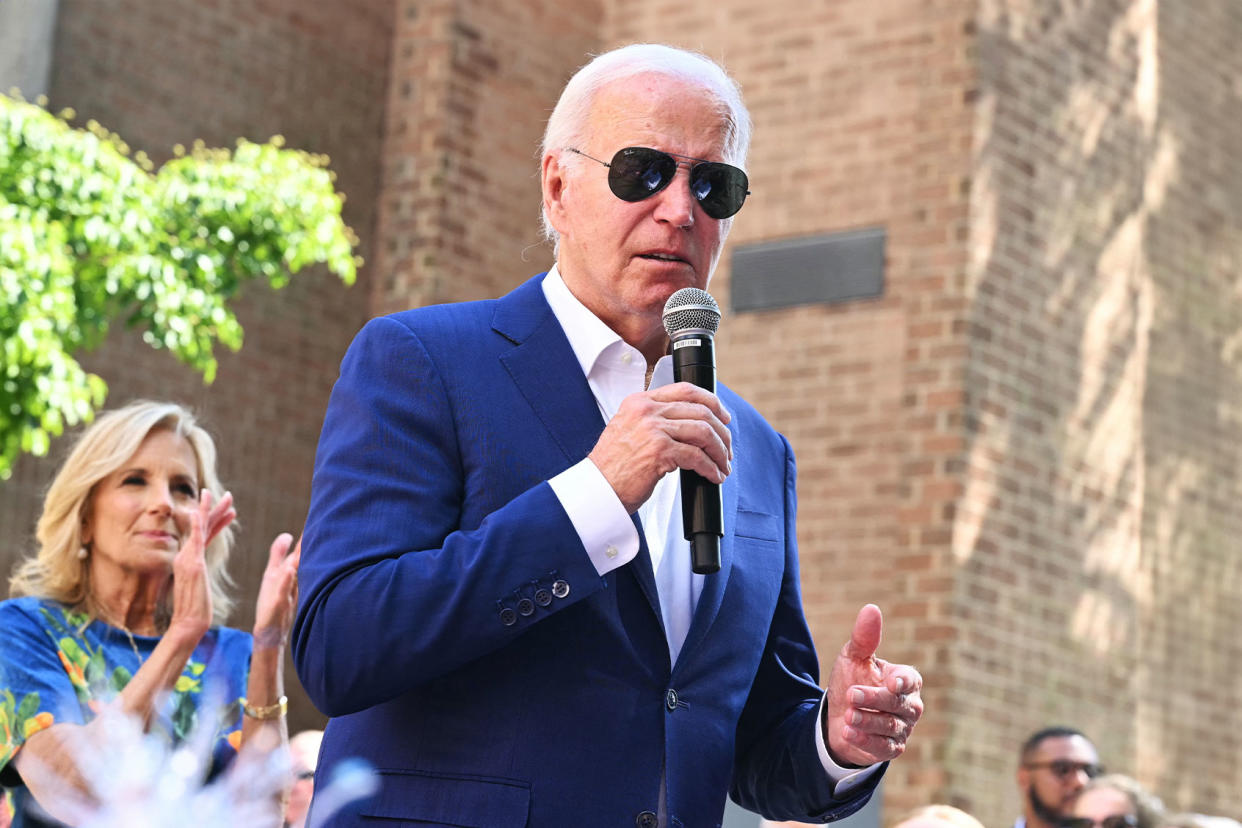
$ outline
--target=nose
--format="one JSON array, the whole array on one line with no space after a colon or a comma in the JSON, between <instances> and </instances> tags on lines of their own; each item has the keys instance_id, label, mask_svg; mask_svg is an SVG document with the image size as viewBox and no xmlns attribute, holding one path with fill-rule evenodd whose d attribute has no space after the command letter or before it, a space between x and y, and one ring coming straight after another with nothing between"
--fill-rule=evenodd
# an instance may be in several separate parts
<instances>
[{"instance_id":1,"label":"nose","mask_svg":"<svg viewBox=\"0 0 1242 828\"><path fill-rule=\"evenodd\" d=\"M159 514L169 514L173 511L174 501L171 490L168 486L158 485L153 485L148 487L148 502L147 506L149 511Z\"/></svg>"},{"instance_id":2,"label":"nose","mask_svg":"<svg viewBox=\"0 0 1242 828\"><path fill-rule=\"evenodd\" d=\"M657 221L667 222L682 228L690 228L694 223L697 203L690 191L690 162L678 162L677 170L672 181L654 197L658 199L654 216Z\"/></svg>"}]
</instances>

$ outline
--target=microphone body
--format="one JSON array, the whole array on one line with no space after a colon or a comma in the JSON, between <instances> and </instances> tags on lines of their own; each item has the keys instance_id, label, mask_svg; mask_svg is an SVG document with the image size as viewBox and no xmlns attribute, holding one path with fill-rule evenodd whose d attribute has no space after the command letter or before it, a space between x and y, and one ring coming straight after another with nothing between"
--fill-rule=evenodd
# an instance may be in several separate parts
<instances>
[{"instance_id":1,"label":"microphone body","mask_svg":"<svg viewBox=\"0 0 1242 828\"><path fill-rule=\"evenodd\" d=\"M674 381L686 382L716 393L716 369L714 351L714 335L719 319L719 311L713 298L703 290L685 288L672 294L664 311L664 323L669 334ZM692 569L695 574L712 574L720 570L720 542L723 535L723 512L720 485L706 479L696 472L682 469L680 475L684 535L691 545Z\"/></svg>"}]
</instances>

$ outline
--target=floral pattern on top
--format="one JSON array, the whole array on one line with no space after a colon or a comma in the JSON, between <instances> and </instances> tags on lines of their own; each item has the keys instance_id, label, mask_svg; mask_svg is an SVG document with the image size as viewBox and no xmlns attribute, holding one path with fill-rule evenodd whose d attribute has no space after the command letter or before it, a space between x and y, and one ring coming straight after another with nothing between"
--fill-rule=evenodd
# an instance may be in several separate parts
<instances>
[{"instance_id":1,"label":"floral pattern on top","mask_svg":"<svg viewBox=\"0 0 1242 828\"><path fill-rule=\"evenodd\" d=\"M125 687L159 642L159 638L131 634L53 601L25 597L0 602L0 782L14 784L8 765L28 737L55 724L65 722L85 724ZM242 723L240 698L244 695L252 646L249 634L227 628L211 628L198 645L155 718L152 728L162 728L176 744L193 732L200 713L211 700L218 706L216 740L213 751L213 768L218 771L235 756Z\"/></svg>"}]
</instances>

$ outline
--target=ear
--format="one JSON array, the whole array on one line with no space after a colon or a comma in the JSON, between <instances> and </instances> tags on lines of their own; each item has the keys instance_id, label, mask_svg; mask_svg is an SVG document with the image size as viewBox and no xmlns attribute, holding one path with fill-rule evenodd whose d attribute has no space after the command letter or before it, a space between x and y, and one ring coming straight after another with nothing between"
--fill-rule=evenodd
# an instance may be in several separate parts
<instances>
[{"instance_id":1,"label":"ear","mask_svg":"<svg viewBox=\"0 0 1242 828\"><path fill-rule=\"evenodd\" d=\"M565 201L568 188L569 190L568 170L559 164L559 157L557 153L549 152L543 158L541 166L541 178L543 206L549 222L562 236L566 234L567 225L566 220L567 211Z\"/></svg>"},{"instance_id":2,"label":"ear","mask_svg":"<svg viewBox=\"0 0 1242 828\"><path fill-rule=\"evenodd\" d=\"M89 516L83 516L81 520L80 543L83 545L89 544L93 537L91 522Z\"/></svg>"},{"instance_id":3,"label":"ear","mask_svg":"<svg viewBox=\"0 0 1242 828\"><path fill-rule=\"evenodd\" d=\"M1030 787L1030 774L1028 769L1020 766L1017 771L1016 776L1016 780L1019 790L1024 791L1028 791Z\"/></svg>"}]
</instances>

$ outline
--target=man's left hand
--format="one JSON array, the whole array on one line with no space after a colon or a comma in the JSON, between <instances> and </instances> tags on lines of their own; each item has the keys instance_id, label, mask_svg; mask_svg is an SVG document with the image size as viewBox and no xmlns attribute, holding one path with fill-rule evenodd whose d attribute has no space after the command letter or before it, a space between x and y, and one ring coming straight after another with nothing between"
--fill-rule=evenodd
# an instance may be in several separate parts
<instances>
[{"instance_id":1,"label":"man's left hand","mask_svg":"<svg viewBox=\"0 0 1242 828\"><path fill-rule=\"evenodd\" d=\"M878 607L868 603L859 612L850 638L836 659L831 671L822 723L826 745L832 758L840 765L866 766L895 758L905 751L907 741L923 710L921 696L922 678L916 669L907 665L894 665L874 656L881 640L882 616Z\"/></svg>"}]
</instances>

